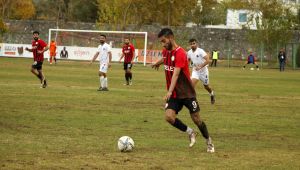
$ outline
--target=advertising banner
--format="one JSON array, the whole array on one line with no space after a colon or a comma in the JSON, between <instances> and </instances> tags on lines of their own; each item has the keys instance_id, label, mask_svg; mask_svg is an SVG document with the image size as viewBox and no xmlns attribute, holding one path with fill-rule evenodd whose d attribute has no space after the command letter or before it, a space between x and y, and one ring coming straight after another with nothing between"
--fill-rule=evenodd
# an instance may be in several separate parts
<instances>
[{"instance_id":1,"label":"advertising banner","mask_svg":"<svg viewBox=\"0 0 300 170\"><path fill-rule=\"evenodd\" d=\"M97 51L97 47L86 47L66 46L58 46L57 49L56 54L56 58L59 59L80 60L91 60ZM12 44L2 43L4 44L0 44L0 56L11 57L16 57L33 58L33 56L32 52L29 52L25 50L26 47L30 49L32 48L31 44ZM112 48L112 61L119 61L119 59L122 53L122 49L120 48ZM49 59L50 52L49 50L44 53L44 57L45 59ZM139 54L139 50L136 49L136 54ZM99 60L99 56L98 58L95 60Z\"/></svg>"},{"instance_id":2,"label":"advertising banner","mask_svg":"<svg viewBox=\"0 0 300 170\"><path fill-rule=\"evenodd\" d=\"M146 63L154 63L160 59L161 59L162 55L162 50L147 50L146 53L147 51L146 56ZM144 50L139 50L138 53L138 62L144 62Z\"/></svg>"},{"instance_id":3,"label":"advertising banner","mask_svg":"<svg viewBox=\"0 0 300 170\"><path fill-rule=\"evenodd\" d=\"M2 53L3 49L3 45L4 44L0 43L0 57L4 55Z\"/></svg>"}]
</instances>

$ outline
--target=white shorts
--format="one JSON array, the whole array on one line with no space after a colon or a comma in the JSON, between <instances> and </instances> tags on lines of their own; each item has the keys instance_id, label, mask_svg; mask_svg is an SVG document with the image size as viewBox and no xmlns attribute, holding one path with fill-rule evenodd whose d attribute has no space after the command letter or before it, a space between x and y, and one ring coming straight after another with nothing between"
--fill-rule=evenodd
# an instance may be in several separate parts
<instances>
[{"instance_id":1,"label":"white shorts","mask_svg":"<svg viewBox=\"0 0 300 170\"><path fill-rule=\"evenodd\" d=\"M195 79L200 80L202 81L203 85L209 85L209 72L207 71L203 71L205 72L201 71L202 72L193 70L192 73L191 79Z\"/></svg>"},{"instance_id":2,"label":"white shorts","mask_svg":"<svg viewBox=\"0 0 300 170\"><path fill-rule=\"evenodd\" d=\"M103 73L107 73L108 68L108 64L106 63L102 63L104 64L100 64L100 66L99 71Z\"/></svg>"}]
</instances>

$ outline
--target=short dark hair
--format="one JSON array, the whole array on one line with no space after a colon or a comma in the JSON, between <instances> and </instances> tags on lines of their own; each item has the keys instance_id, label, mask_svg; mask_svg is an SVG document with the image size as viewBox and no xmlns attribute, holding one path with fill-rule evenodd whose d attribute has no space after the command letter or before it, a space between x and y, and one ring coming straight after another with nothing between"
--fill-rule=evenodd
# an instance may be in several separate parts
<instances>
[{"instance_id":1,"label":"short dark hair","mask_svg":"<svg viewBox=\"0 0 300 170\"><path fill-rule=\"evenodd\" d=\"M106 40L106 35L102 34L101 33L100 37L103 36Z\"/></svg>"},{"instance_id":2,"label":"short dark hair","mask_svg":"<svg viewBox=\"0 0 300 170\"><path fill-rule=\"evenodd\" d=\"M189 43L196 42L198 41L194 38L191 38L189 41Z\"/></svg>"},{"instance_id":3,"label":"short dark hair","mask_svg":"<svg viewBox=\"0 0 300 170\"><path fill-rule=\"evenodd\" d=\"M161 29L161 30L158 35L158 39L159 38L163 36L174 36L173 31L169 28L165 28Z\"/></svg>"},{"instance_id":4,"label":"short dark hair","mask_svg":"<svg viewBox=\"0 0 300 170\"><path fill-rule=\"evenodd\" d=\"M40 34L39 31L33 31L33 34L38 34L39 35Z\"/></svg>"}]
</instances>

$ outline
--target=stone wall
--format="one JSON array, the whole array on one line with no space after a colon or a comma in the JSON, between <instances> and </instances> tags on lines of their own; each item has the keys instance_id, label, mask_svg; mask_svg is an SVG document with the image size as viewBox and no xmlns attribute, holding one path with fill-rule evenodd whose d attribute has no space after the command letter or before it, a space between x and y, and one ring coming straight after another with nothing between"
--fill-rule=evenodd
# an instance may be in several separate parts
<instances>
[{"instance_id":1,"label":"stone wall","mask_svg":"<svg viewBox=\"0 0 300 170\"><path fill-rule=\"evenodd\" d=\"M249 51L253 51L260 55L259 49L256 49L257 47L251 45L248 41L246 35L246 30L217 29L209 28L191 27L193 28L181 27L174 27L173 30L177 40L178 44L188 49L188 40L191 38L196 38L199 42L201 47L207 51L211 51L214 49L220 50L220 58L226 58L230 55L230 58L243 59L248 55ZM56 21L49 21L13 20L9 20L5 22L9 28L9 32L4 34L3 42L10 43L30 43L32 38L32 30L37 30L41 32L40 37L45 40L49 39L48 38L48 30L51 28L56 28ZM156 49L161 48L159 43L156 37L159 30L164 26L157 25L147 25L137 28L134 26L130 26L126 27L126 31L144 31L148 32L148 36L149 44L148 49ZM67 22L69 23L60 24L59 27L65 29L102 30L111 30L110 26L106 25L106 26L97 27L95 23L83 23ZM295 36L295 41L300 42L299 38L299 33L297 33L298 36Z\"/></svg>"}]
</instances>

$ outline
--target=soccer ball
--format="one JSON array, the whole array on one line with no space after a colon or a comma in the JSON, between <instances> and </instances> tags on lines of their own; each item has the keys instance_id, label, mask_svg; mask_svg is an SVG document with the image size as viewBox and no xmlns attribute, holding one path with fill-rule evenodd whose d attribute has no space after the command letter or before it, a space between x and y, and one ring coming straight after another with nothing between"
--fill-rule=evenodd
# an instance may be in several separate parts
<instances>
[{"instance_id":1,"label":"soccer ball","mask_svg":"<svg viewBox=\"0 0 300 170\"><path fill-rule=\"evenodd\" d=\"M128 136L123 136L119 138L118 141L118 149L122 152L128 152L133 150L134 146L134 142L132 138Z\"/></svg>"},{"instance_id":2,"label":"soccer ball","mask_svg":"<svg viewBox=\"0 0 300 170\"><path fill-rule=\"evenodd\" d=\"M250 70L254 70L254 68L250 68Z\"/></svg>"}]
</instances>

